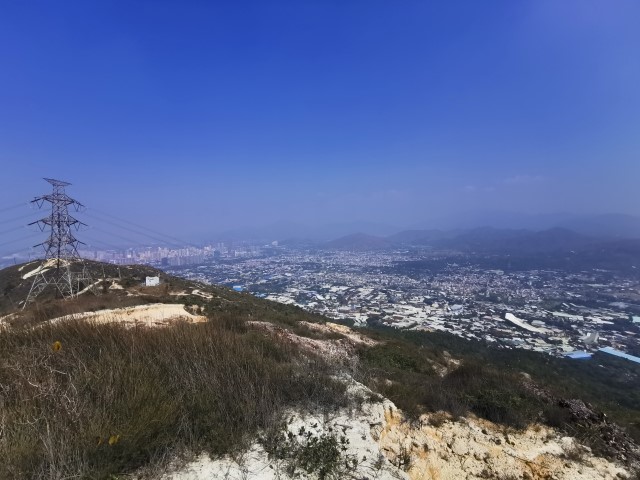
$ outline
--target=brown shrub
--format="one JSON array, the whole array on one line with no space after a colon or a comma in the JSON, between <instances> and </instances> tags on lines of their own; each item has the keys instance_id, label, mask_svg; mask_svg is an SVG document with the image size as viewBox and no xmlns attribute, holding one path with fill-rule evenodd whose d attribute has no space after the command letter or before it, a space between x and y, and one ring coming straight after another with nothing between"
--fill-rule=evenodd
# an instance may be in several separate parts
<instances>
[{"instance_id":1,"label":"brown shrub","mask_svg":"<svg viewBox=\"0 0 640 480\"><path fill-rule=\"evenodd\" d=\"M184 450L221 454L241 447L260 430L276 422L283 408L289 405L333 408L343 399L344 387L332 379L328 366L318 359L303 355L294 347L248 328L239 320L222 318L205 324L182 324L167 328L128 328L115 324L95 324L71 321L24 330L5 331L0 337L0 456L0 478L104 478L129 471L154 461L165 460Z\"/></svg>"}]
</instances>

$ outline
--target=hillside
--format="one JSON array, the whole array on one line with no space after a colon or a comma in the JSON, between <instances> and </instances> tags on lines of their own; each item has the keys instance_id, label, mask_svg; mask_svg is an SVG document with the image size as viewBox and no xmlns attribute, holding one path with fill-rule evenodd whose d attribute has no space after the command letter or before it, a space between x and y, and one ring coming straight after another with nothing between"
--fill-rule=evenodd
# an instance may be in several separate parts
<instances>
[{"instance_id":1,"label":"hillside","mask_svg":"<svg viewBox=\"0 0 640 480\"><path fill-rule=\"evenodd\" d=\"M640 238L640 218L636 216L620 214L607 214L603 215L599 215L567 219L559 225L585 235L624 239Z\"/></svg>"},{"instance_id":2,"label":"hillside","mask_svg":"<svg viewBox=\"0 0 640 480\"><path fill-rule=\"evenodd\" d=\"M0 478L112 478L122 474L138 478L600 478L626 478L640 462L638 419L640 411L640 368L615 359L595 358L599 367L517 350L497 350L445 334L353 327L332 323L323 317L226 289L167 276L147 267L116 267L92 262L90 269L99 282L96 289L68 302L46 295L22 311L16 309L30 280L22 278L38 264L21 265L0 271L2 317L0 323L0 402L4 409L0 422ZM159 273L163 282L157 287L142 287L144 276Z\"/></svg>"},{"instance_id":3,"label":"hillside","mask_svg":"<svg viewBox=\"0 0 640 480\"><path fill-rule=\"evenodd\" d=\"M640 258L640 239L632 238L591 237L563 228L555 228L539 231L504 229L481 227L472 230L454 231L424 230L407 230L388 237L378 237L361 234L357 234L339 238L321 245L324 249L355 251L378 251L388 249L426 248L450 253L454 252L473 257L477 264L486 264L488 269L497 268L506 270L561 269L568 271L577 271L593 268L607 269L636 275Z\"/></svg>"},{"instance_id":4,"label":"hillside","mask_svg":"<svg viewBox=\"0 0 640 480\"><path fill-rule=\"evenodd\" d=\"M504 230L489 228L478 228L461 234L450 240L442 242L440 245L465 251L474 251L478 252L527 255L554 252L568 252L572 250L578 250L598 242L593 239L565 229L557 228L535 232L524 230Z\"/></svg>"},{"instance_id":5,"label":"hillside","mask_svg":"<svg viewBox=\"0 0 640 480\"><path fill-rule=\"evenodd\" d=\"M126 291L122 289L110 288L113 284L125 287L138 286L144 282L147 276L159 276L166 284L168 277L161 271L151 267L141 265L131 266L120 266L97 262L85 261L84 264L95 283L94 288L96 293L107 293L111 294L101 297L103 301L116 302L123 301L123 297L128 296ZM41 265L42 261L34 261L25 264L12 266L1 270L0 281L0 314L21 308L28 294L34 279L35 274ZM38 304L40 308L49 304L54 297L54 292L47 288L39 298ZM73 272L82 270L83 264L78 264L71 267ZM181 284L181 280L176 278L170 281L174 284ZM91 301L96 295L83 297Z\"/></svg>"},{"instance_id":6,"label":"hillside","mask_svg":"<svg viewBox=\"0 0 640 480\"><path fill-rule=\"evenodd\" d=\"M404 230L388 237L386 239L396 245L432 245L436 242L441 242L449 238L455 237L458 233L455 231L429 230Z\"/></svg>"},{"instance_id":7,"label":"hillside","mask_svg":"<svg viewBox=\"0 0 640 480\"><path fill-rule=\"evenodd\" d=\"M359 233L344 236L323 244L323 247L327 249L340 250L379 250L389 248L393 246L393 243L381 237Z\"/></svg>"},{"instance_id":8,"label":"hillside","mask_svg":"<svg viewBox=\"0 0 640 480\"><path fill-rule=\"evenodd\" d=\"M611 244L610 239L589 237L564 228L555 228L539 231L535 231L515 229L499 229L488 227L480 227L475 229L459 231L421 230L406 230L387 237L380 237L362 234L362 233L345 236L324 244L324 248L335 249L354 250L379 249L406 246L427 246L445 249L451 249L464 252L519 255L533 255L543 253L565 253L573 251L581 251L592 247Z\"/></svg>"}]
</instances>

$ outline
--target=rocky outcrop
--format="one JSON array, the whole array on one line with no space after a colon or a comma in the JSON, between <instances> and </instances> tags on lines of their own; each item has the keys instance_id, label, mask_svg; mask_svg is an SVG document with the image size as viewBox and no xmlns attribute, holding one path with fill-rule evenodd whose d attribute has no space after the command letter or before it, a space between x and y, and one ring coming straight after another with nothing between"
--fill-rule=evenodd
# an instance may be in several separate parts
<instances>
[{"instance_id":1,"label":"rocky outcrop","mask_svg":"<svg viewBox=\"0 0 640 480\"><path fill-rule=\"evenodd\" d=\"M603 412L597 410L591 405L579 399L566 399L555 396L548 390L529 381L523 382L527 389L545 403L557 407L565 420L565 429L569 431L574 430L582 436L588 437L589 443L600 453L609 458L614 458L636 469L640 468L640 450L637 445L629 435L615 423L611 422Z\"/></svg>"},{"instance_id":2,"label":"rocky outcrop","mask_svg":"<svg viewBox=\"0 0 640 480\"><path fill-rule=\"evenodd\" d=\"M358 409L344 409L332 415L291 412L287 417L286 430L294 437L302 431L317 438L332 431L345 440L344 459L357 459L357 467L331 478L432 480L477 479L576 480L627 479L631 474L622 465L593 455L589 448L549 427L534 425L522 431L507 429L484 420L472 417L453 420L442 412L422 416L418 422L407 422L392 402L378 398L364 386L347 378L351 395L361 403ZM163 480L256 479L313 479L319 476L298 470L293 477L288 472L286 459L278 459L271 457L257 440L248 450L238 455L213 460L203 455L179 469L163 474Z\"/></svg>"},{"instance_id":3,"label":"rocky outcrop","mask_svg":"<svg viewBox=\"0 0 640 480\"><path fill-rule=\"evenodd\" d=\"M341 450L339 465L327 478L337 479L342 478L390 480L409 480L409 475L393 464L391 460L384 455L374 434L375 429L386 426L386 412L395 408L388 400L372 401L373 393L362 385L346 377L349 391L354 401L359 404L357 409L346 408L332 414L325 412L304 412L292 411L287 414L285 420L283 441L288 438L299 439L302 444L305 438L321 438L328 435L334 436L338 441ZM234 480L257 479L263 480L312 479L318 478L318 472L308 474L296 464L296 459L271 455L266 451L270 448L264 441L256 440L245 452L216 459L211 459L206 455L202 455L187 464L169 471L161 476L162 480ZM293 475L291 467L295 469Z\"/></svg>"},{"instance_id":4,"label":"rocky outcrop","mask_svg":"<svg viewBox=\"0 0 640 480\"><path fill-rule=\"evenodd\" d=\"M589 449L581 445L573 438L564 436L555 430L538 425L532 426L523 431L508 430L478 418L462 418L456 421L442 420L441 413L433 420L434 415L424 415L417 424L404 423L398 410L386 410L386 425L378 427L374 433L383 451L390 461L406 471L411 479L419 480L474 479L485 479L586 480L627 478L629 473L623 466L594 456Z\"/></svg>"},{"instance_id":5,"label":"rocky outcrop","mask_svg":"<svg viewBox=\"0 0 640 480\"><path fill-rule=\"evenodd\" d=\"M560 399L555 401L558 406L567 410L569 415L569 426L574 425L584 430L591 431L595 441L594 445L603 453L607 456L638 467L640 464L640 451L634 441L616 424L609 421L607 417L603 412L597 411L589 404L577 399Z\"/></svg>"}]
</instances>

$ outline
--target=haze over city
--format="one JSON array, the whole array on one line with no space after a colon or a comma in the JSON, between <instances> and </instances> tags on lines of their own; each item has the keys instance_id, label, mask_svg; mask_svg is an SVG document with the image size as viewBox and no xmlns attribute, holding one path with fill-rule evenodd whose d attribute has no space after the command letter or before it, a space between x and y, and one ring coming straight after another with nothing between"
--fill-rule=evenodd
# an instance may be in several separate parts
<instances>
[{"instance_id":1,"label":"haze over city","mask_svg":"<svg viewBox=\"0 0 640 480\"><path fill-rule=\"evenodd\" d=\"M42 177L60 178L73 183L70 193L86 205L162 231L194 239L240 227L298 223L312 228L328 224L379 224L398 228L463 226L474 218L491 218L486 212L510 212L500 227L519 215L592 215L610 213L639 215L640 128L640 3L579 1L405 3L401 9L393 2L124 2L4 3L0 17L0 160L3 166L2 206L25 202L47 191Z\"/></svg>"}]
</instances>

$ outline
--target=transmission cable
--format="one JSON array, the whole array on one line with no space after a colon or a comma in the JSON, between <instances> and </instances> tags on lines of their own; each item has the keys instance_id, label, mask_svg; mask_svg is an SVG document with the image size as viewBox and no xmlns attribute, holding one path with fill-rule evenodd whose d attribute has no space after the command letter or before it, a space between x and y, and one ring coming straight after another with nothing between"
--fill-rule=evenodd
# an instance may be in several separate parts
<instances>
[{"instance_id":1,"label":"transmission cable","mask_svg":"<svg viewBox=\"0 0 640 480\"><path fill-rule=\"evenodd\" d=\"M19 238L21 239L16 239L0 244L0 247L14 243L15 243L26 240L35 236L40 236L41 234L41 232L35 232L25 237Z\"/></svg>"},{"instance_id":2,"label":"transmission cable","mask_svg":"<svg viewBox=\"0 0 640 480\"><path fill-rule=\"evenodd\" d=\"M0 213L13 210L17 208L30 205L30 202L26 203L23 202L12 206L6 207L0 209Z\"/></svg>"},{"instance_id":3,"label":"transmission cable","mask_svg":"<svg viewBox=\"0 0 640 480\"><path fill-rule=\"evenodd\" d=\"M97 227L92 226L90 229L108 235L119 238L129 243L129 244L133 243L131 239L132 238L122 236L115 233L106 231L101 229Z\"/></svg>"},{"instance_id":4,"label":"transmission cable","mask_svg":"<svg viewBox=\"0 0 640 480\"><path fill-rule=\"evenodd\" d=\"M25 229L26 227L25 225L21 225L11 229L0 232L0 235L2 235L13 232L19 230Z\"/></svg>"},{"instance_id":5,"label":"transmission cable","mask_svg":"<svg viewBox=\"0 0 640 480\"><path fill-rule=\"evenodd\" d=\"M13 258L17 256L22 256L22 254L30 254L33 249L34 248L30 247L28 248L16 251L7 252L3 252L0 256L1 257L10 258L8 257ZM30 257L31 259L31 255L29 255Z\"/></svg>"},{"instance_id":6,"label":"transmission cable","mask_svg":"<svg viewBox=\"0 0 640 480\"><path fill-rule=\"evenodd\" d=\"M117 228L131 233L135 236L140 236L145 237L159 243L166 245L168 244L174 247L180 247L179 245L169 244L166 240L159 238L130 229L117 225L113 225ZM130 244L134 243L132 237L123 237L113 233L102 231L105 233L117 236L123 240L127 240ZM138 240L137 243L141 243Z\"/></svg>"},{"instance_id":7,"label":"transmission cable","mask_svg":"<svg viewBox=\"0 0 640 480\"><path fill-rule=\"evenodd\" d=\"M118 247L100 240L97 240L86 236L82 237L87 240L86 246L92 246L99 247L100 245L104 248L105 247L110 250L114 250L119 251L125 249L122 247Z\"/></svg>"},{"instance_id":8,"label":"transmission cable","mask_svg":"<svg viewBox=\"0 0 640 480\"><path fill-rule=\"evenodd\" d=\"M168 238L179 244L177 245L188 245L193 247L200 248L198 246L190 242L163 233L135 223L124 219L119 218L111 214L93 208L92 211L100 215L108 217L121 223L125 223L151 232L162 237ZM168 243L165 239L165 243Z\"/></svg>"},{"instance_id":9,"label":"transmission cable","mask_svg":"<svg viewBox=\"0 0 640 480\"><path fill-rule=\"evenodd\" d=\"M97 221L110 224L120 229L148 238L166 245L170 245L179 248L186 246L196 246L175 238L158 232L157 234L153 235L143 230L147 230L146 227L137 226L137 230L102 218L100 218L90 215L90 217ZM155 231L151 230L151 232L156 233Z\"/></svg>"},{"instance_id":10,"label":"transmission cable","mask_svg":"<svg viewBox=\"0 0 640 480\"><path fill-rule=\"evenodd\" d=\"M145 232L120 225L111 221L90 216L90 217L97 221L107 223L121 229L137 235L143 236L164 244L172 245L175 247L182 247L186 244L181 244L169 241L165 239L146 233ZM172 238L171 236L167 238Z\"/></svg>"},{"instance_id":11,"label":"transmission cable","mask_svg":"<svg viewBox=\"0 0 640 480\"><path fill-rule=\"evenodd\" d=\"M4 224L9 223L14 221L23 220L27 218L32 217L35 213L39 213L39 211L35 210L31 212L30 213L9 219L4 220L0 221L0 224Z\"/></svg>"}]
</instances>

